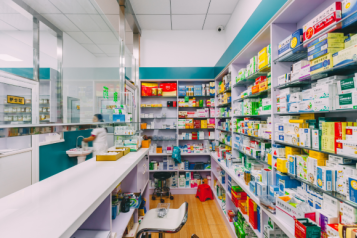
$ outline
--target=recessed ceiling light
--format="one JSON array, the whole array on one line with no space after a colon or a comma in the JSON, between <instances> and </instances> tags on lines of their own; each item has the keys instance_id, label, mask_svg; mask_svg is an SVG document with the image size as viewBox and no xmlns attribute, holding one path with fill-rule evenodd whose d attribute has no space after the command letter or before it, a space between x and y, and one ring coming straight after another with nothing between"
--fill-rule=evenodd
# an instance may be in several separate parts
<instances>
[{"instance_id":1,"label":"recessed ceiling light","mask_svg":"<svg viewBox=\"0 0 357 238\"><path fill-rule=\"evenodd\" d=\"M0 54L0 60L7 61L24 61L22 60L9 55L5 54Z\"/></svg>"}]
</instances>

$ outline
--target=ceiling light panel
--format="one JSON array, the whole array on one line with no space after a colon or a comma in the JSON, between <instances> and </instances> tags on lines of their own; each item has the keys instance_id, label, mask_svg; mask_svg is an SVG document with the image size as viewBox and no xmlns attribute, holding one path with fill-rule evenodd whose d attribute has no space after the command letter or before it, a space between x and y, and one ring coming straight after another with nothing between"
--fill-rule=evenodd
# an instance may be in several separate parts
<instances>
[{"instance_id":1,"label":"ceiling light panel","mask_svg":"<svg viewBox=\"0 0 357 238\"><path fill-rule=\"evenodd\" d=\"M133 7L133 9L136 15L141 14L170 14L170 0L130 0L131 3Z\"/></svg>"},{"instance_id":2,"label":"ceiling light panel","mask_svg":"<svg viewBox=\"0 0 357 238\"><path fill-rule=\"evenodd\" d=\"M209 9L208 14L232 14L239 0L211 0L210 6Z\"/></svg>"},{"instance_id":3,"label":"ceiling light panel","mask_svg":"<svg viewBox=\"0 0 357 238\"><path fill-rule=\"evenodd\" d=\"M23 1L37 12L43 14L43 13L48 14L62 13L48 0L23 0Z\"/></svg>"},{"instance_id":4,"label":"ceiling light panel","mask_svg":"<svg viewBox=\"0 0 357 238\"><path fill-rule=\"evenodd\" d=\"M95 14L99 13L97 11L91 3L91 1L87 0L50 0L51 3L63 13L66 14Z\"/></svg>"},{"instance_id":5,"label":"ceiling light panel","mask_svg":"<svg viewBox=\"0 0 357 238\"><path fill-rule=\"evenodd\" d=\"M65 15L61 14L43 14L42 16L44 17L53 24L57 27L63 31L67 32L68 31L80 31L78 27L71 22Z\"/></svg>"},{"instance_id":6,"label":"ceiling light panel","mask_svg":"<svg viewBox=\"0 0 357 238\"><path fill-rule=\"evenodd\" d=\"M172 29L175 30L202 30L203 25L206 15L172 15Z\"/></svg>"},{"instance_id":7,"label":"ceiling light panel","mask_svg":"<svg viewBox=\"0 0 357 238\"><path fill-rule=\"evenodd\" d=\"M103 53L103 52L97 45L93 44L83 44L81 45L89 51L89 52L94 53Z\"/></svg>"},{"instance_id":8,"label":"ceiling light panel","mask_svg":"<svg viewBox=\"0 0 357 238\"><path fill-rule=\"evenodd\" d=\"M137 15L137 17L139 24L142 29L149 30L171 30L171 22L170 15Z\"/></svg>"},{"instance_id":9,"label":"ceiling light panel","mask_svg":"<svg viewBox=\"0 0 357 238\"><path fill-rule=\"evenodd\" d=\"M83 31L89 31L93 32L98 31L96 32L106 31L110 31L110 30L108 26L99 15L88 15L70 14L65 15L79 28Z\"/></svg>"},{"instance_id":10,"label":"ceiling light panel","mask_svg":"<svg viewBox=\"0 0 357 238\"><path fill-rule=\"evenodd\" d=\"M207 15L204 26L204 30L215 30L218 26L223 25L221 26L226 26L230 18L230 15Z\"/></svg>"},{"instance_id":11,"label":"ceiling light panel","mask_svg":"<svg viewBox=\"0 0 357 238\"><path fill-rule=\"evenodd\" d=\"M112 32L83 32L96 44L119 44L119 41Z\"/></svg>"},{"instance_id":12,"label":"ceiling light panel","mask_svg":"<svg viewBox=\"0 0 357 238\"><path fill-rule=\"evenodd\" d=\"M79 43L82 44L93 44L93 42L87 35L82 32L67 32L68 36L69 35L75 40Z\"/></svg>"},{"instance_id":13,"label":"ceiling light panel","mask_svg":"<svg viewBox=\"0 0 357 238\"><path fill-rule=\"evenodd\" d=\"M172 14L196 14L194 15L206 14L207 12L210 1L211 0L171 0L171 6Z\"/></svg>"}]
</instances>

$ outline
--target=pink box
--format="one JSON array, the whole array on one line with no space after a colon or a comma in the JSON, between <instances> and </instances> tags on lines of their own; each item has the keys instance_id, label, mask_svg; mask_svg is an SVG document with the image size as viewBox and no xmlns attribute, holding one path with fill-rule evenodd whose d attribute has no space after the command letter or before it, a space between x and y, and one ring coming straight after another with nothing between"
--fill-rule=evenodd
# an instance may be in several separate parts
<instances>
[{"instance_id":1,"label":"pink box","mask_svg":"<svg viewBox=\"0 0 357 238\"><path fill-rule=\"evenodd\" d=\"M342 16L342 6L341 2L335 2L330 6L323 11L303 26L303 41L309 40L319 32L325 28L338 21L341 20Z\"/></svg>"}]
</instances>

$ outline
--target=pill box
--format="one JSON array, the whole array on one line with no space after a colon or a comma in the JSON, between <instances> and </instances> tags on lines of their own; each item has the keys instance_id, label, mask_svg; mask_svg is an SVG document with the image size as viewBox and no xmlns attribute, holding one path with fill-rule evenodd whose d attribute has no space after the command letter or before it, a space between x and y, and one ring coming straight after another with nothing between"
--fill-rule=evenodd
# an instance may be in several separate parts
<instances>
[{"instance_id":1,"label":"pill box","mask_svg":"<svg viewBox=\"0 0 357 238\"><path fill-rule=\"evenodd\" d=\"M320 42L313 46L308 48L308 56L312 55L318 52L328 48L344 48L345 46L345 42L344 44L343 38L338 38L334 39L326 39Z\"/></svg>"},{"instance_id":2,"label":"pill box","mask_svg":"<svg viewBox=\"0 0 357 238\"><path fill-rule=\"evenodd\" d=\"M309 60L311 61L312 60L319 57L329 53L332 54L334 54L340 51L344 50L344 48L326 48L327 45L320 47L308 53L309 54L308 59Z\"/></svg>"},{"instance_id":3,"label":"pill box","mask_svg":"<svg viewBox=\"0 0 357 238\"><path fill-rule=\"evenodd\" d=\"M309 48L313 46L314 45L318 44L320 42L325 40L326 39L338 39L342 40L339 42L344 42L344 33L327 33L323 35L309 43L308 43L307 47Z\"/></svg>"},{"instance_id":4,"label":"pill box","mask_svg":"<svg viewBox=\"0 0 357 238\"><path fill-rule=\"evenodd\" d=\"M295 145L299 145L299 139L298 135L288 134L284 134L284 142L290 144Z\"/></svg>"},{"instance_id":5,"label":"pill box","mask_svg":"<svg viewBox=\"0 0 357 238\"><path fill-rule=\"evenodd\" d=\"M314 111L313 108L313 100L307 100L299 102L299 111L302 112L310 112Z\"/></svg>"},{"instance_id":6,"label":"pill box","mask_svg":"<svg viewBox=\"0 0 357 238\"><path fill-rule=\"evenodd\" d=\"M331 68L335 65L333 63L333 58L331 53L329 53L314 59L310 61L310 73L311 75Z\"/></svg>"},{"instance_id":7,"label":"pill box","mask_svg":"<svg viewBox=\"0 0 357 238\"><path fill-rule=\"evenodd\" d=\"M299 102L302 100L302 93L300 92L296 92L294 93L288 94L286 97L286 99L288 103Z\"/></svg>"},{"instance_id":8,"label":"pill box","mask_svg":"<svg viewBox=\"0 0 357 238\"><path fill-rule=\"evenodd\" d=\"M294 175L296 175L296 156L294 155L288 155L287 162L288 160L287 164L288 162L288 173Z\"/></svg>"},{"instance_id":9,"label":"pill box","mask_svg":"<svg viewBox=\"0 0 357 238\"><path fill-rule=\"evenodd\" d=\"M336 110L351 109L357 109L357 91L356 91L352 93L341 94L335 97L335 106Z\"/></svg>"},{"instance_id":10,"label":"pill box","mask_svg":"<svg viewBox=\"0 0 357 238\"><path fill-rule=\"evenodd\" d=\"M340 94L351 93L357 91L357 78L346 78L348 79L344 79L337 81L337 93Z\"/></svg>"},{"instance_id":11,"label":"pill box","mask_svg":"<svg viewBox=\"0 0 357 238\"><path fill-rule=\"evenodd\" d=\"M332 110L334 109L333 104L332 98L319 98L321 99L317 99L313 100L313 111L327 111Z\"/></svg>"},{"instance_id":12,"label":"pill box","mask_svg":"<svg viewBox=\"0 0 357 238\"><path fill-rule=\"evenodd\" d=\"M334 53L333 54L333 62L334 66L337 66L345 64L351 62L355 61L355 56L357 53L357 45L353 45L345 49L337 51ZM332 54L332 51L331 52Z\"/></svg>"},{"instance_id":13,"label":"pill box","mask_svg":"<svg viewBox=\"0 0 357 238\"><path fill-rule=\"evenodd\" d=\"M306 24L303 27L303 41L310 39L316 34L325 28L338 21L341 20L342 10L342 6L341 2L335 2L327 8L321 12L313 18Z\"/></svg>"},{"instance_id":14,"label":"pill box","mask_svg":"<svg viewBox=\"0 0 357 238\"><path fill-rule=\"evenodd\" d=\"M357 203L357 178L353 177L349 177L348 179L349 195L349 200L355 203Z\"/></svg>"},{"instance_id":15,"label":"pill box","mask_svg":"<svg viewBox=\"0 0 357 238\"><path fill-rule=\"evenodd\" d=\"M336 146L336 150L337 154L345 155L357 158L357 154L355 153L357 150L357 141L353 142L344 140L337 140Z\"/></svg>"},{"instance_id":16,"label":"pill box","mask_svg":"<svg viewBox=\"0 0 357 238\"><path fill-rule=\"evenodd\" d=\"M294 102L292 103L288 103L287 106L287 111L290 112L299 112L300 108L299 106L299 102Z\"/></svg>"},{"instance_id":17,"label":"pill box","mask_svg":"<svg viewBox=\"0 0 357 238\"><path fill-rule=\"evenodd\" d=\"M335 191L335 180L337 175L337 171L331 168L324 166L317 166L317 186L322 189L326 191Z\"/></svg>"},{"instance_id":18,"label":"pill box","mask_svg":"<svg viewBox=\"0 0 357 238\"><path fill-rule=\"evenodd\" d=\"M302 100L304 101L311 100L315 99L313 97L313 89L306 89L308 90L303 90L301 94Z\"/></svg>"},{"instance_id":19,"label":"pill box","mask_svg":"<svg viewBox=\"0 0 357 238\"><path fill-rule=\"evenodd\" d=\"M307 148L311 148L311 129L307 128L300 128L299 131L299 145Z\"/></svg>"},{"instance_id":20,"label":"pill box","mask_svg":"<svg viewBox=\"0 0 357 238\"><path fill-rule=\"evenodd\" d=\"M337 164L355 164L352 159L349 159L338 156L333 155L329 155L329 161L332 162L336 163Z\"/></svg>"},{"instance_id":21,"label":"pill box","mask_svg":"<svg viewBox=\"0 0 357 238\"><path fill-rule=\"evenodd\" d=\"M282 132L283 134L284 130L284 123L276 123L275 126L275 131L278 132Z\"/></svg>"},{"instance_id":22,"label":"pill box","mask_svg":"<svg viewBox=\"0 0 357 238\"><path fill-rule=\"evenodd\" d=\"M311 141L312 145L311 145L313 149L320 150L321 148L320 137L320 133L318 129L312 129L311 132Z\"/></svg>"}]
</instances>

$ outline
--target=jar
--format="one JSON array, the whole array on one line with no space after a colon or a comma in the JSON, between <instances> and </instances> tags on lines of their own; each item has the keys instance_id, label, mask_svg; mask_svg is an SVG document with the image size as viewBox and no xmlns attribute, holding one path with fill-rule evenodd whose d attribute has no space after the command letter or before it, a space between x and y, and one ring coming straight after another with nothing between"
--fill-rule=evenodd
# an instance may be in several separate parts
<instances>
[{"instance_id":1,"label":"jar","mask_svg":"<svg viewBox=\"0 0 357 238\"><path fill-rule=\"evenodd\" d=\"M39 109L39 112L43 112L43 108L41 106Z\"/></svg>"},{"instance_id":2,"label":"jar","mask_svg":"<svg viewBox=\"0 0 357 238\"><path fill-rule=\"evenodd\" d=\"M20 108L22 113L26 112L25 111L25 107L22 107Z\"/></svg>"},{"instance_id":3,"label":"jar","mask_svg":"<svg viewBox=\"0 0 357 238\"><path fill-rule=\"evenodd\" d=\"M17 107L12 107L12 113L16 113L17 111Z\"/></svg>"},{"instance_id":4,"label":"jar","mask_svg":"<svg viewBox=\"0 0 357 238\"><path fill-rule=\"evenodd\" d=\"M47 107L43 107L42 110L42 112L47 112Z\"/></svg>"},{"instance_id":5,"label":"jar","mask_svg":"<svg viewBox=\"0 0 357 238\"><path fill-rule=\"evenodd\" d=\"M46 99L44 100L45 104L49 104L49 102L50 104L49 99Z\"/></svg>"},{"instance_id":6,"label":"jar","mask_svg":"<svg viewBox=\"0 0 357 238\"><path fill-rule=\"evenodd\" d=\"M25 115L24 117L24 121L31 121L31 115ZM26 119L25 120L25 118L26 118Z\"/></svg>"},{"instance_id":7,"label":"jar","mask_svg":"<svg viewBox=\"0 0 357 238\"><path fill-rule=\"evenodd\" d=\"M9 116L4 116L4 121L9 121Z\"/></svg>"},{"instance_id":8,"label":"jar","mask_svg":"<svg viewBox=\"0 0 357 238\"><path fill-rule=\"evenodd\" d=\"M9 113L9 107L5 107L4 110L5 113Z\"/></svg>"},{"instance_id":9,"label":"jar","mask_svg":"<svg viewBox=\"0 0 357 238\"><path fill-rule=\"evenodd\" d=\"M18 116L17 120L18 118L18 121L23 121L23 116Z\"/></svg>"},{"instance_id":10,"label":"jar","mask_svg":"<svg viewBox=\"0 0 357 238\"><path fill-rule=\"evenodd\" d=\"M40 99L40 104L44 104L44 102L45 104L44 99Z\"/></svg>"},{"instance_id":11,"label":"jar","mask_svg":"<svg viewBox=\"0 0 357 238\"><path fill-rule=\"evenodd\" d=\"M25 99L25 104L31 104L31 99Z\"/></svg>"},{"instance_id":12,"label":"jar","mask_svg":"<svg viewBox=\"0 0 357 238\"><path fill-rule=\"evenodd\" d=\"M40 116L40 120L45 120L45 118L46 118L44 114L41 114Z\"/></svg>"},{"instance_id":13,"label":"jar","mask_svg":"<svg viewBox=\"0 0 357 238\"><path fill-rule=\"evenodd\" d=\"M21 111L21 107L18 107L16 111L18 113L22 112Z\"/></svg>"},{"instance_id":14,"label":"jar","mask_svg":"<svg viewBox=\"0 0 357 238\"><path fill-rule=\"evenodd\" d=\"M18 115L17 117L16 115L12 117L12 121L18 121Z\"/></svg>"},{"instance_id":15,"label":"jar","mask_svg":"<svg viewBox=\"0 0 357 238\"><path fill-rule=\"evenodd\" d=\"M26 107L26 111L27 113L31 112L31 107Z\"/></svg>"}]
</instances>

